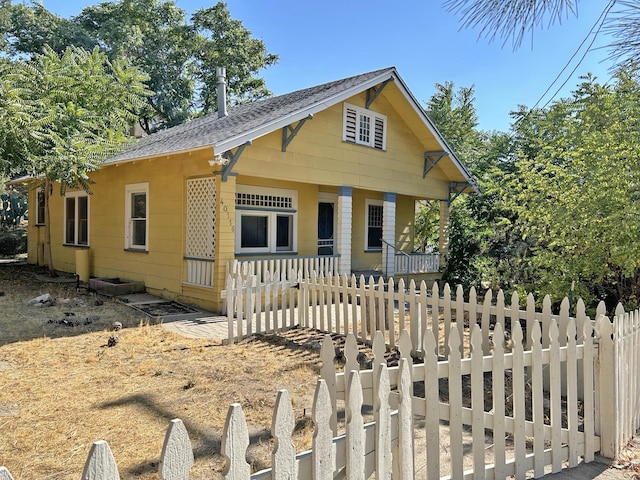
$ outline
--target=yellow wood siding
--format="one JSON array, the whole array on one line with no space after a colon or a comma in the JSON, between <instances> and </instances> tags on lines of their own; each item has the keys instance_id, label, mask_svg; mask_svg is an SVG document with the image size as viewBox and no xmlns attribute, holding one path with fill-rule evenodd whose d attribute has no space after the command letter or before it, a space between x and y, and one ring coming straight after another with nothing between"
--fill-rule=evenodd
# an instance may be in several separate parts
<instances>
[{"instance_id":1,"label":"yellow wood siding","mask_svg":"<svg viewBox=\"0 0 640 480\"><path fill-rule=\"evenodd\" d=\"M105 167L91 176L94 181L89 199L90 219L89 233L90 275L96 277L116 277L144 282L149 291L216 310L222 307L221 291L224 287L227 264L235 258L235 200L236 184L295 190L298 196L297 217L297 256L317 255L318 192L337 193L339 186L353 187L352 270L381 269L382 252L365 252L366 199L382 200L385 192L396 193L396 237L398 245L405 251L413 250L415 199L445 199L448 192L450 161L442 161L422 179L424 151L443 149L428 132L421 119L409 105L392 82L373 103L369 109L387 116L386 151L342 141L343 104L339 103L320 112L306 122L289 144L286 152L282 152L282 131L278 130L254 140L244 149L226 182L216 175L216 211L214 263L213 267L214 289L182 284L186 276L185 246L186 194L185 186L187 179L212 175L220 166L210 167L207 161L212 158L212 149L208 148L188 153L164 156ZM125 191L127 184L148 183L148 252L125 251ZM75 247L63 245L64 219L64 199L55 185L51 201L52 249L55 269L71 272L75 270ZM41 262L41 246L44 228L29 224L29 262ZM365 93L346 100L352 104L364 108ZM29 203L36 204L34 188L29 191Z\"/></svg>"},{"instance_id":2,"label":"yellow wood siding","mask_svg":"<svg viewBox=\"0 0 640 480\"><path fill-rule=\"evenodd\" d=\"M411 129L382 94L371 106L371 110L386 115L388 123L386 151L342 141L343 103L337 104L317 114L303 125L296 137L289 144L286 152L281 152L283 133L279 130L255 140L244 151L233 170L240 174L296 182L306 182L323 185L340 186L344 185L376 191L397 193L424 198L446 198L448 191L448 182L438 165L423 180L424 152L428 149L442 149L434 145L425 145L414 136ZM365 97L363 93L347 101L358 106L364 106Z\"/></svg>"}]
</instances>

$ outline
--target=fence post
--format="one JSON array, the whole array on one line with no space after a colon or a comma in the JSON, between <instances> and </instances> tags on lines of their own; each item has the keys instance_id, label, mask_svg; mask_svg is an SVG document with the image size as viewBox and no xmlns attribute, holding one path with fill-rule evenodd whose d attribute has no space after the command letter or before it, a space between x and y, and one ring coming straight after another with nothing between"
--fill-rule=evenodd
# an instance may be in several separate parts
<instances>
[{"instance_id":1,"label":"fence post","mask_svg":"<svg viewBox=\"0 0 640 480\"><path fill-rule=\"evenodd\" d=\"M595 328L596 332L596 339L599 345L596 367L596 388L598 404L596 419L596 433L600 438L601 446L600 453L603 457L614 459L617 453L617 437L618 419L616 413L617 408L616 369L614 342L614 327L609 318L603 315L598 315Z\"/></svg>"},{"instance_id":2,"label":"fence post","mask_svg":"<svg viewBox=\"0 0 640 480\"><path fill-rule=\"evenodd\" d=\"M116 480L120 478L115 460L111 451L106 441L101 440L93 443L82 474L82 480L94 480L98 479L105 480Z\"/></svg>"},{"instance_id":3,"label":"fence post","mask_svg":"<svg viewBox=\"0 0 640 480\"><path fill-rule=\"evenodd\" d=\"M13 478L8 469L5 468L7 467L1 467L0 465L0 480L13 480Z\"/></svg>"}]
</instances>

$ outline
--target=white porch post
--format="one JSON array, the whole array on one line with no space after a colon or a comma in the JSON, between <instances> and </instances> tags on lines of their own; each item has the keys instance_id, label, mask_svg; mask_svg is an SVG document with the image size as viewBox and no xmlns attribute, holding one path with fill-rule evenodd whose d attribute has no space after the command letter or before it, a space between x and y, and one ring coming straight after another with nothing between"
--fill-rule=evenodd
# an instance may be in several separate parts
<instances>
[{"instance_id":1,"label":"white porch post","mask_svg":"<svg viewBox=\"0 0 640 480\"><path fill-rule=\"evenodd\" d=\"M339 256L338 265L338 270L340 274L351 275L351 260L352 238L352 218L353 214L352 199L353 187L344 186L339 188L338 197L338 221L336 241L336 249Z\"/></svg>"},{"instance_id":2,"label":"white porch post","mask_svg":"<svg viewBox=\"0 0 640 480\"><path fill-rule=\"evenodd\" d=\"M449 233L450 217L449 219L450 211L448 202L444 201L440 201L439 226L439 242L440 262L440 266L445 268L449 249Z\"/></svg>"},{"instance_id":3,"label":"white porch post","mask_svg":"<svg viewBox=\"0 0 640 480\"><path fill-rule=\"evenodd\" d=\"M395 234L396 212L396 193L387 192L384 194L383 207L383 220L382 237L384 241L382 247L383 251L382 260L382 267L383 273L387 276L393 276L395 273L395 250L388 245L395 246Z\"/></svg>"}]
</instances>

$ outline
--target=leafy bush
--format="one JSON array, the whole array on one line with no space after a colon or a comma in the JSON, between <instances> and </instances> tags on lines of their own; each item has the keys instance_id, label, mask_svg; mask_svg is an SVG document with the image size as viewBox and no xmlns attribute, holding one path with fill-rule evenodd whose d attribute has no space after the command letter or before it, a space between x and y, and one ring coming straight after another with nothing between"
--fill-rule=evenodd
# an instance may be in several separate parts
<instances>
[{"instance_id":1,"label":"leafy bush","mask_svg":"<svg viewBox=\"0 0 640 480\"><path fill-rule=\"evenodd\" d=\"M0 256L12 256L23 253L26 253L27 249L27 238L26 231L22 229L15 229L0 233Z\"/></svg>"}]
</instances>

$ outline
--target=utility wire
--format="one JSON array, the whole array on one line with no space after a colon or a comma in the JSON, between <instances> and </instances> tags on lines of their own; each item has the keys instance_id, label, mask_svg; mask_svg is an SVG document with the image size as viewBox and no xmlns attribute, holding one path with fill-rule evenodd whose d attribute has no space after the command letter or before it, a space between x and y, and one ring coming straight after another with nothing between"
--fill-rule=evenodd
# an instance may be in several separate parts
<instances>
[{"instance_id":1,"label":"utility wire","mask_svg":"<svg viewBox=\"0 0 640 480\"><path fill-rule=\"evenodd\" d=\"M571 72L560 86L541 108L545 108L566 84L575 72L590 51L605 21L608 14L615 4L616 0L611 0L603 10L600 15L578 47L562 69L530 110L534 110L544 98L568 67L591 35L592 37L591 42ZM597 30L594 32L597 26Z\"/></svg>"}]
</instances>

